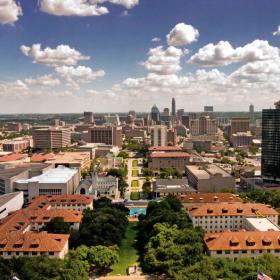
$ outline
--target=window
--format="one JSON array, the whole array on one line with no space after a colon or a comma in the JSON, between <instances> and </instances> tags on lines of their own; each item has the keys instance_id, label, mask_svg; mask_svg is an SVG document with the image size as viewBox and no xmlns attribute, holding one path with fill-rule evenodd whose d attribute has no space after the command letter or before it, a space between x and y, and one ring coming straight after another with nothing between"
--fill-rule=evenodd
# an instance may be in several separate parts
<instances>
[{"instance_id":1,"label":"window","mask_svg":"<svg viewBox=\"0 0 280 280\"><path fill-rule=\"evenodd\" d=\"M0 248L5 248L6 244L0 244Z\"/></svg>"},{"instance_id":2,"label":"window","mask_svg":"<svg viewBox=\"0 0 280 280\"><path fill-rule=\"evenodd\" d=\"M22 244L14 244L13 247L16 248L21 248L22 246Z\"/></svg>"},{"instance_id":3,"label":"window","mask_svg":"<svg viewBox=\"0 0 280 280\"><path fill-rule=\"evenodd\" d=\"M31 248L38 248L39 246L39 244L36 244L34 243L29 246Z\"/></svg>"},{"instance_id":4,"label":"window","mask_svg":"<svg viewBox=\"0 0 280 280\"><path fill-rule=\"evenodd\" d=\"M247 250L242 250L242 254L246 254L247 252Z\"/></svg>"},{"instance_id":5,"label":"window","mask_svg":"<svg viewBox=\"0 0 280 280\"><path fill-rule=\"evenodd\" d=\"M54 255L54 252L49 252L49 255Z\"/></svg>"},{"instance_id":6,"label":"window","mask_svg":"<svg viewBox=\"0 0 280 280\"><path fill-rule=\"evenodd\" d=\"M234 250L234 252L233 250L234 254L238 254L239 252L239 250Z\"/></svg>"},{"instance_id":7,"label":"window","mask_svg":"<svg viewBox=\"0 0 280 280\"><path fill-rule=\"evenodd\" d=\"M230 250L226 250L225 253L226 254L230 254Z\"/></svg>"},{"instance_id":8,"label":"window","mask_svg":"<svg viewBox=\"0 0 280 280\"><path fill-rule=\"evenodd\" d=\"M32 252L32 255L37 255L37 252Z\"/></svg>"},{"instance_id":9,"label":"window","mask_svg":"<svg viewBox=\"0 0 280 280\"><path fill-rule=\"evenodd\" d=\"M222 254L222 250L218 250L217 253L218 254Z\"/></svg>"}]
</instances>

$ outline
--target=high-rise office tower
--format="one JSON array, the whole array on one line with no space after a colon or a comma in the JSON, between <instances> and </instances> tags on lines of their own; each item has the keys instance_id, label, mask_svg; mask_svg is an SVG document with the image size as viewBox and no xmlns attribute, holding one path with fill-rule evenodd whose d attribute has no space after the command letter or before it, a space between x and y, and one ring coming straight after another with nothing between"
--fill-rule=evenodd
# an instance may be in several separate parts
<instances>
[{"instance_id":1,"label":"high-rise office tower","mask_svg":"<svg viewBox=\"0 0 280 280\"><path fill-rule=\"evenodd\" d=\"M163 125L157 125L153 127L151 131L151 145L157 147L163 146L167 146L167 127Z\"/></svg>"},{"instance_id":2,"label":"high-rise office tower","mask_svg":"<svg viewBox=\"0 0 280 280\"><path fill-rule=\"evenodd\" d=\"M250 130L249 123L249 118L241 117L233 117L231 120L231 134L234 134L238 132L246 132Z\"/></svg>"},{"instance_id":3,"label":"high-rise office tower","mask_svg":"<svg viewBox=\"0 0 280 280\"><path fill-rule=\"evenodd\" d=\"M249 114L250 122L253 123L254 123L254 105L250 104L249 109Z\"/></svg>"},{"instance_id":4,"label":"high-rise office tower","mask_svg":"<svg viewBox=\"0 0 280 280\"><path fill-rule=\"evenodd\" d=\"M86 124L90 124L94 122L93 112L84 112L84 123Z\"/></svg>"},{"instance_id":5,"label":"high-rise office tower","mask_svg":"<svg viewBox=\"0 0 280 280\"><path fill-rule=\"evenodd\" d=\"M172 99L172 116L176 116L176 104L174 96Z\"/></svg>"},{"instance_id":6,"label":"high-rise office tower","mask_svg":"<svg viewBox=\"0 0 280 280\"><path fill-rule=\"evenodd\" d=\"M271 183L275 183L280 184L280 101L275 103L276 109L266 109L262 111L262 171L262 176L265 182Z\"/></svg>"},{"instance_id":7,"label":"high-rise office tower","mask_svg":"<svg viewBox=\"0 0 280 280\"><path fill-rule=\"evenodd\" d=\"M155 105L154 105L151 110L151 120L152 120L157 123L160 121L160 112L157 106Z\"/></svg>"}]
</instances>

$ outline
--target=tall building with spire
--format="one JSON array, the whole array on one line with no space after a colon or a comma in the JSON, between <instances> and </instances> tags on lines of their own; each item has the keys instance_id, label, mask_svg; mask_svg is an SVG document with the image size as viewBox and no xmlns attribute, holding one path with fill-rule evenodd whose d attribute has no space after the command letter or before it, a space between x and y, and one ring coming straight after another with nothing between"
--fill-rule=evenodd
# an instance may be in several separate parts
<instances>
[{"instance_id":1,"label":"tall building with spire","mask_svg":"<svg viewBox=\"0 0 280 280\"><path fill-rule=\"evenodd\" d=\"M172 116L176 116L176 104L174 96L172 99Z\"/></svg>"}]
</instances>

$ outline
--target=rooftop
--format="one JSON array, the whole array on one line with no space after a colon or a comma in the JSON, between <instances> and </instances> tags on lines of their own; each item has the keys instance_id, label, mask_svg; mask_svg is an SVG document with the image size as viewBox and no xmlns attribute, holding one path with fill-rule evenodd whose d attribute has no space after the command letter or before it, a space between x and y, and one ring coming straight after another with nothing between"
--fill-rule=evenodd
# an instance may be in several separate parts
<instances>
[{"instance_id":1,"label":"rooftop","mask_svg":"<svg viewBox=\"0 0 280 280\"><path fill-rule=\"evenodd\" d=\"M225 170L214 164L209 164L207 165L202 166L194 165L189 165L188 164L187 169L199 179L208 179L212 176L216 176L219 175L223 177L231 177L231 175L225 171Z\"/></svg>"},{"instance_id":2,"label":"rooftop","mask_svg":"<svg viewBox=\"0 0 280 280\"><path fill-rule=\"evenodd\" d=\"M153 153L151 154L151 158L189 158L190 156L190 154L181 152L182 153Z\"/></svg>"},{"instance_id":3,"label":"rooftop","mask_svg":"<svg viewBox=\"0 0 280 280\"><path fill-rule=\"evenodd\" d=\"M183 203L216 203L235 202L242 202L242 199L237 195L229 193L191 193L193 194L188 194L180 196L179 200Z\"/></svg>"},{"instance_id":4,"label":"rooftop","mask_svg":"<svg viewBox=\"0 0 280 280\"><path fill-rule=\"evenodd\" d=\"M17 154L13 154L0 157L0 162L6 162L19 160L23 158L24 156L23 154L15 153Z\"/></svg>"},{"instance_id":5,"label":"rooftop","mask_svg":"<svg viewBox=\"0 0 280 280\"><path fill-rule=\"evenodd\" d=\"M12 199L17 196L18 196L22 195L22 199L23 197L23 193L19 191L20 192L15 192L6 194L0 195L0 207L1 207L11 200Z\"/></svg>"},{"instance_id":6,"label":"rooftop","mask_svg":"<svg viewBox=\"0 0 280 280\"><path fill-rule=\"evenodd\" d=\"M87 205L92 204L93 200L93 197L91 196L82 195L78 194L75 194L71 195L51 195L45 196L47 195L40 196L33 198L28 207L28 209L46 209L53 206L55 207L57 204L61 205L65 205L69 204L74 205L72 204L78 205L76 204Z\"/></svg>"},{"instance_id":7,"label":"rooftop","mask_svg":"<svg viewBox=\"0 0 280 280\"><path fill-rule=\"evenodd\" d=\"M256 229L256 230L261 231L270 231L268 230L280 231L279 227L272 223L269 219L265 218L246 218L246 221Z\"/></svg>"},{"instance_id":8,"label":"rooftop","mask_svg":"<svg viewBox=\"0 0 280 280\"><path fill-rule=\"evenodd\" d=\"M154 185L154 191L158 192L162 191L167 192L185 191L186 192L195 192L195 190L191 187L189 186L188 181L187 179L158 179L154 182L153 187Z\"/></svg>"},{"instance_id":9,"label":"rooftop","mask_svg":"<svg viewBox=\"0 0 280 280\"><path fill-rule=\"evenodd\" d=\"M69 181L78 171L79 173L78 169L74 169L68 168L64 166L58 166L57 168L51 169L47 171L43 174L33 177L29 179L21 179L16 181L16 183L27 183L31 182L46 183L65 183Z\"/></svg>"},{"instance_id":10,"label":"rooftop","mask_svg":"<svg viewBox=\"0 0 280 280\"><path fill-rule=\"evenodd\" d=\"M250 203L234 202L232 203L226 203L228 204L223 203L219 204L211 203L194 206L190 206L187 210L193 216L245 216L249 217L273 215L278 215L278 212L270 206L264 204L256 203Z\"/></svg>"},{"instance_id":11,"label":"rooftop","mask_svg":"<svg viewBox=\"0 0 280 280\"><path fill-rule=\"evenodd\" d=\"M182 149L181 147L171 146L163 146L161 147L150 147L149 150L150 152L157 151L181 151Z\"/></svg>"},{"instance_id":12,"label":"rooftop","mask_svg":"<svg viewBox=\"0 0 280 280\"><path fill-rule=\"evenodd\" d=\"M18 233L0 234L0 251L18 252L60 252L65 246L69 238L69 234L52 234L45 232L27 232L24 234Z\"/></svg>"},{"instance_id":13,"label":"rooftop","mask_svg":"<svg viewBox=\"0 0 280 280\"><path fill-rule=\"evenodd\" d=\"M57 154L56 154L52 157L47 160L48 163L56 163L63 164L80 162L88 158L90 158L90 152L62 152Z\"/></svg>"},{"instance_id":14,"label":"rooftop","mask_svg":"<svg viewBox=\"0 0 280 280\"><path fill-rule=\"evenodd\" d=\"M268 231L264 232L258 231L244 231L234 232L226 231L219 233L207 233L204 237L204 241L209 251L210 250L216 251L219 250L245 250L280 249L280 231Z\"/></svg>"}]
</instances>

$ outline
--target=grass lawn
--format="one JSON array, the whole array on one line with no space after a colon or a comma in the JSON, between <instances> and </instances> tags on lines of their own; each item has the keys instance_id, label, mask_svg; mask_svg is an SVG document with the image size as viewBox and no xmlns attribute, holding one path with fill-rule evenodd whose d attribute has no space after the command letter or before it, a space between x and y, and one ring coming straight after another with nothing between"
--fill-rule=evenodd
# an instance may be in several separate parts
<instances>
[{"instance_id":1,"label":"grass lawn","mask_svg":"<svg viewBox=\"0 0 280 280\"><path fill-rule=\"evenodd\" d=\"M130 199L133 200L139 200L140 198L140 192L136 192L132 191L130 195Z\"/></svg>"},{"instance_id":2,"label":"grass lawn","mask_svg":"<svg viewBox=\"0 0 280 280\"><path fill-rule=\"evenodd\" d=\"M133 180L131 183L131 187L134 188L138 188L139 187L139 183L138 180Z\"/></svg>"},{"instance_id":3,"label":"grass lawn","mask_svg":"<svg viewBox=\"0 0 280 280\"><path fill-rule=\"evenodd\" d=\"M119 274L123 275L127 275L127 269L129 266L133 266L137 262L138 258L138 254L136 248L135 250L134 245L136 237L136 223L132 223L130 222L127 228L126 234L126 238L123 240L121 245L119 249L119 262L112 267L112 271L109 275L115 275Z\"/></svg>"},{"instance_id":4,"label":"grass lawn","mask_svg":"<svg viewBox=\"0 0 280 280\"><path fill-rule=\"evenodd\" d=\"M133 160L132 163L133 168L134 167L138 167L138 160Z\"/></svg>"},{"instance_id":5,"label":"grass lawn","mask_svg":"<svg viewBox=\"0 0 280 280\"><path fill-rule=\"evenodd\" d=\"M138 169L133 169L132 172L132 176L134 177L138 177Z\"/></svg>"}]
</instances>

